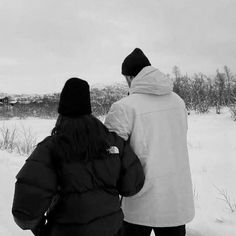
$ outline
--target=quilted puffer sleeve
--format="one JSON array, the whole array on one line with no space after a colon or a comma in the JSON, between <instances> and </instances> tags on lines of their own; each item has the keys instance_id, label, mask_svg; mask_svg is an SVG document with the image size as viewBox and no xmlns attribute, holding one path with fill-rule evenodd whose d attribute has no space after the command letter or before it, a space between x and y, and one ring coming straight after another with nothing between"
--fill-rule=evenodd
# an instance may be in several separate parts
<instances>
[{"instance_id":1,"label":"quilted puffer sleeve","mask_svg":"<svg viewBox=\"0 0 236 236\"><path fill-rule=\"evenodd\" d=\"M48 143L48 139L37 145L37 146L19 172L16 177L17 180L15 186L15 190L12 211L16 224L23 229L29 229L33 230L39 225L43 218L45 213L50 205L52 199L56 192L57 188L57 176L52 164L52 160L50 150Z\"/></svg>"},{"instance_id":2,"label":"quilted puffer sleeve","mask_svg":"<svg viewBox=\"0 0 236 236\"><path fill-rule=\"evenodd\" d=\"M118 183L118 190L120 194L121 195L126 197L135 195L137 193L141 190L144 184L145 178L143 168L139 159L131 148L127 141L126 143L125 141L123 152L121 158L121 170L120 177Z\"/></svg>"}]
</instances>

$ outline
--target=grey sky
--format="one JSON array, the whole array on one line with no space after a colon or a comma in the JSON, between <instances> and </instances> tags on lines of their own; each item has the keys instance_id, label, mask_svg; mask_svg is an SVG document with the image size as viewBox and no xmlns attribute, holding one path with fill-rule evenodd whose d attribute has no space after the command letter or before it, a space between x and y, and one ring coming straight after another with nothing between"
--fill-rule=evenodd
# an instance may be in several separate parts
<instances>
[{"instance_id":1,"label":"grey sky","mask_svg":"<svg viewBox=\"0 0 236 236\"><path fill-rule=\"evenodd\" d=\"M83 1L77 0L0 0L0 92L29 93L43 93L60 91L66 79L75 76L85 79L91 84L120 82L124 81L120 73L120 66L125 56L129 54L135 47L140 47L148 57L153 65L157 67L165 73L171 73L173 66L178 65L183 73L202 72L208 74L214 74L217 68L221 69L224 65L228 65L235 74L236 70L236 0L230 0L144 0L119 0L115 1L109 0L87 0Z\"/></svg>"}]
</instances>

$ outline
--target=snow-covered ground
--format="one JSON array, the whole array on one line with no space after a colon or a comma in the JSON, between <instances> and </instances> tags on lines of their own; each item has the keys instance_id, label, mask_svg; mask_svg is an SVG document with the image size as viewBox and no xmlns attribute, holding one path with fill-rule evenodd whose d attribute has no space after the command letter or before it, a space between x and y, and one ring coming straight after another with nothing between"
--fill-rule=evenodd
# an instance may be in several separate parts
<instances>
[{"instance_id":1,"label":"snow-covered ground","mask_svg":"<svg viewBox=\"0 0 236 236\"><path fill-rule=\"evenodd\" d=\"M193 221L187 225L188 236L232 236L236 235L236 204L236 187L235 183L236 177L236 123L231 119L230 114L226 108L221 115L216 115L214 111L203 115L191 113L189 117L188 141L191 169L194 188L196 215ZM13 195L15 179L16 174L25 161L25 157L3 151L0 151L0 235L9 236L14 236L33 235L29 232L23 231L17 227L13 220L11 213L11 207L13 199ZM31 130L33 134L37 136L38 142L49 134L55 123L55 120L44 120L34 119L18 120L14 119L6 121L0 121L0 128L3 124L8 127L24 127ZM232 206L235 211L231 212L229 206L223 199L222 192L229 196Z\"/></svg>"}]
</instances>

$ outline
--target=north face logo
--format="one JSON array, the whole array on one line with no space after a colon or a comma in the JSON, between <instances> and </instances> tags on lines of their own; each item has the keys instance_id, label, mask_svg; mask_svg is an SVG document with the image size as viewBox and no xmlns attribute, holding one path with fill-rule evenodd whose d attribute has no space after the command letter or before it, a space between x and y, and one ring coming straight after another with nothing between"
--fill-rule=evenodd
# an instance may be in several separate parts
<instances>
[{"instance_id":1,"label":"north face logo","mask_svg":"<svg viewBox=\"0 0 236 236\"><path fill-rule=\"evenodd\" d=\"M108 154L119 154L119 150L116 146L112 146L108 149L106 150L110 153Z\"/></svg>"}]
</instances>

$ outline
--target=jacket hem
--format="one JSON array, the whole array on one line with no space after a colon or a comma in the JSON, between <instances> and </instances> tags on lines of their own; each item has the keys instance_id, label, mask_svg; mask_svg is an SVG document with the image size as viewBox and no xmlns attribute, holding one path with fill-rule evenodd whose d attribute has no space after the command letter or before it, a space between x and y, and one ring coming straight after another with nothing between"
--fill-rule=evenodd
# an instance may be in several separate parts
<instances>
[{"instance_id":1,"label":"jacket hem","mask_svg":"<svg viewBox=\"0 0 236 236\"><path fill-rule=\"evenodd\" d=\"M128 222L128 223L140 225L151 227L175 227L177 226L184 225L192 221L194 217L194 215L190 217L185 219L186 220L171 222L164 222L166 223L158 221L154 222L149 222L137 220L131 219L127 217L124 217L124 221Z\"/></svg>"}]
</instances>

